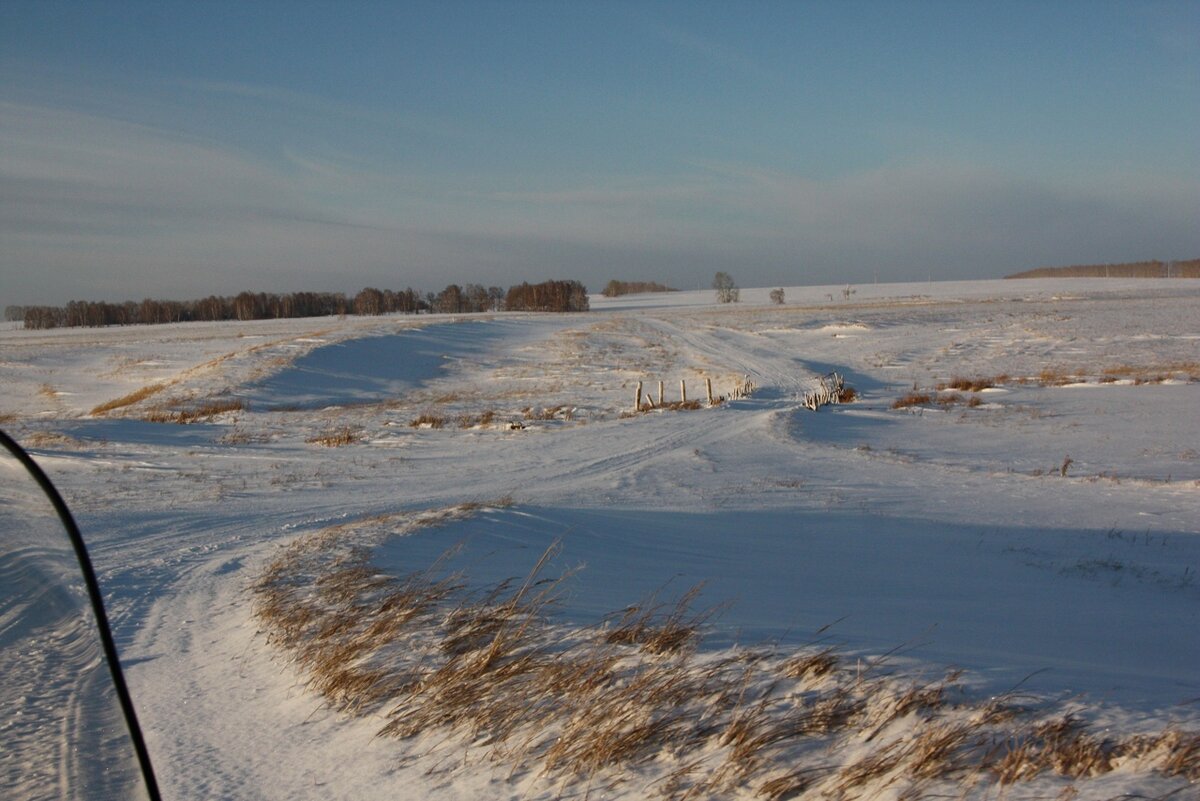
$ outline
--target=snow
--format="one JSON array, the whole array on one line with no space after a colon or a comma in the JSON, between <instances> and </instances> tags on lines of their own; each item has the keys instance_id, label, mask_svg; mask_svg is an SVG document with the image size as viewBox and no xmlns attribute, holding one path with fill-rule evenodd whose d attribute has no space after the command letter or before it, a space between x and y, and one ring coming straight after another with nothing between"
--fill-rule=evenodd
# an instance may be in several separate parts
<instances>
[{"instance_id":1,"label":"snow","mask_svg":"<svg viewBox=\"0 0 1200 801\"><path fill-rule=\"evenodd\" d=\"M719 606L705 649L830 643L855 660L901 650L903 671L928 676L959 666L979 699L1019 686L1049 708L1074 702L1100 724L1141 731L1200 726L1200 442L1200 381L1176 371L1161 383L1099 382L1107 369L1176 367L1200 362L1200 281L1040 280L854 286L786 287L783 306L769 302L770 287L743 289L738 304L716 304L711 290L592 299L592 313L353 318L46 331L0 330L0 419L60 486L91 546L129 680L165 794L173 798L551 798L560 788L553 781L506 781L504 767L466 758L455 771L431 771L421 743L375 737L382 720L336 713L309 691L286 653L267 642L248 587L282 545L332 526L467 502L493 504L474 515L376 543L372 563L397 574L423 569L458 545L445 570L462 569L474 588L527 573L549 544L562 543L550 572L575 568L553 613L556 626L586 626L655 592L670 599L705 581L698 607ZM686 379L689 397L702 397L705 377L724 395L748 376L756 388L750 397L695 411L628 414L637 380L653 398L661 379L670 402ZM954 378L1004 375L1012 380L978 394L983 404L891 409L899 395ZM183 407L212 398L239 398L247 407L183 426L140 419L155 405ZM1180 785L1127 772L1077 786L1083 798L1168 792ZM855 403L808 411L799 398L833 370L861 394ZM91 409L153 383L164 387L140 402L94 417ZM1008 797L1059 793L1063 780L1045 776ZM350 445L327 448L311 440L341 428L354 433ZM600 797L641 798L647 787L633 780ZM440 430L409 426L422 413L447 420ZM1048 368L1068 376L1064 386L1034 380Z\"/></svg>"}]
</instances>

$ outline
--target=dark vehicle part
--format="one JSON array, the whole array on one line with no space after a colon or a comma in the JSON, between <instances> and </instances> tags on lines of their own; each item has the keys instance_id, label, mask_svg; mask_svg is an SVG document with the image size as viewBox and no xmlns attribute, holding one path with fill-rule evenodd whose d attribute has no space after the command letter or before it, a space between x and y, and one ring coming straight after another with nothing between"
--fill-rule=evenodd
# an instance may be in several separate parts
<instances>
[{"instance_id":1,"label":"dark vehicle part","mask_svg":"<svg viewBox=\"0 0 1200 801\"><path fill-rule=\"evenodd\" d=\"M82 536L65 502L42 470L16 442L0 430L0 584L0 796L21 801L60 799L98 801L161 798L121 668L97 581Z\"/></svg>"}]
</instances>

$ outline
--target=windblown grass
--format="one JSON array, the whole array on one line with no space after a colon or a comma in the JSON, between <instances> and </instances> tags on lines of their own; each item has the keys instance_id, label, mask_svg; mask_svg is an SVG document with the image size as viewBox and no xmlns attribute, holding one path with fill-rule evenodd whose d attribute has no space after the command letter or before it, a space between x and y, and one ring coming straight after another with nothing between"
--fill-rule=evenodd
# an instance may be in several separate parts
<instances>
[{"instance_id":1,"label":"windblown grass","mask_svg":"<svg viewBox=\"0 0 1200 801\"><path fill-rule=\"evenodd\" d=\"M220 398L207 400L199 404L180 409L173 410L163 407L151 409L143 416L144 420L151 422L164 422L182 424L187 424L199 421L210 421L219 415L235 411L245 411L248 407L243 400L235 398Z\"/></svg>"},{"instance_id":2,"label":"windblown grass","mask_svg":"<svg viewBox=\"0 0 1200 801\"><path fill-rule=\"evenodd\" d=\"M731 797L851 799L879 794L898 798L994 796L1009 786L1052 774L1078 783L1119 769L1154 776L1155 786L1179 789L1200 778L1200 734L1176 730L1127 737L1091 731L1080 717L1017 707L1011 694L973 703L955 671L933 681L914 680L888 668L886 658L845 660L830 646L809 646L786 654L767 648L706 652L700 647L711 612L691 613L699 586L668 603L649 598L588 627L555 626L548 616L568 577L545 575L556 548L548 550L526 576L476 591L442 561L404 576L387 575L371 565L371 550L390 536L471 516L480 505L467 504L416 515L379 518L337 526L301 539L282 551L254 583L255 612L270 642L286 651L311 689L344 714L381 716L380 736L408 739L425 757L469 747L484 754L513 781L548 782L561 793L574 786L584 794L631 781L645 782L638 792L671 799Z\"/></svg>"},{"instance_id":3,"label":"windblown grass","mask_svg":"<svg viewBox=\"0 0 1200 801\"><path fill-rule=\"evenodd\" d=\"M166 389L168 385L164 383L157 383L144 386L126 395L98 405L91 410L90 415L95 416L103 415L115 410L136 404Z\"/></svg>"}]
</instances>

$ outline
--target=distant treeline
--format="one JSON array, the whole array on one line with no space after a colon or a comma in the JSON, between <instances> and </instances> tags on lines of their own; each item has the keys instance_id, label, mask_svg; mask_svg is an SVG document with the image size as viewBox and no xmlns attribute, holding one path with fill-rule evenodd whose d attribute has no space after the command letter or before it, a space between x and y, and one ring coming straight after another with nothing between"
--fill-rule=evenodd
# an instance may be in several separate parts
<instances>
[{"instance_id":1,"label":"distant treeline","mask_svg":"<svg viewBox=\"0 0 1200 801\"><path fill-rule=\"evenodd\" d=\"M285 294L244 292L232 297L210 296L201 300L179 301L146 299L141 301L108 302L72 301L64 306L7 306L4 318L9 321L23 321L26 329L66 327L152 324L197 321L238 321L344 315L414 314L425 312L451 313L501 311L585 311L589 308L587 290L579 281L552 281L532 285L525 283L511 287L506 293L502 288L451 284L440 292L422 295L410 288L398 291L365 288L352 297L339 293L298 292Z\"/></svg>"},{"instance_id":2,"label":"distant treeline","mask_svg":"<svg viewBox=\"0 0 1200 801\"><path fill-rule=\"evenodd\" d=\"M1005 276L1010 279L1025 278L1070 277L1153 278L1200 278L1200 259L1172 261L1159 261L1155 260L1138 262L1113 264L1081 265L1039 268Z\"/></svg>"},{"instance_id":3,"label":"distant treeline","mask_svg":"<svg viewBox=\"0 0 1200 801\"><path fill-rule=\"evenodd\" d=\"M627 282L614 279L608 282L602 292L605 297L615 297L628 294L656 292L673 292L678 290L656 282L633 281Z\"/></svg>"}]
</instances>

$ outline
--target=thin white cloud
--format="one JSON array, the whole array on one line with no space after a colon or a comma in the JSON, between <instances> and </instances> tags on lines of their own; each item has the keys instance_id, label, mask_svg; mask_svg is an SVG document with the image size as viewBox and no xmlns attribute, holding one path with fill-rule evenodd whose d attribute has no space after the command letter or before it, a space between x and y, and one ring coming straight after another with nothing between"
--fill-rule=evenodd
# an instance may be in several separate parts
<instances>
[{"instance_id":1,"label":"thin white cloud","mask_svg":"<svg viewBox=\"0 0 1200 801\"><path fill-rule=\"evenodd\" d=\"M713 65L761 81L778 81L778 75L744 53L726 44L713 40L681 27L656 24L651 26L651 30L661 39L679 50L692 54Z\"/></svg>"},{"instance_id":2,"label":"thin white cloud","mask_svg":"<svg viewBox=\"0 0 1200 801\"><path fill-rule=\"evenodd\" d=\"M304 92L274 86L236 82L194 81L183 80L174 82L178 87L215 95L253 100L309 115L318 116L336 120L341 124L354 123L395 130L403 130L424 136L445 139L464 140L475 139L474 134L446 119L410 112L386 113Z\"/></svg>"}]
</instances>

